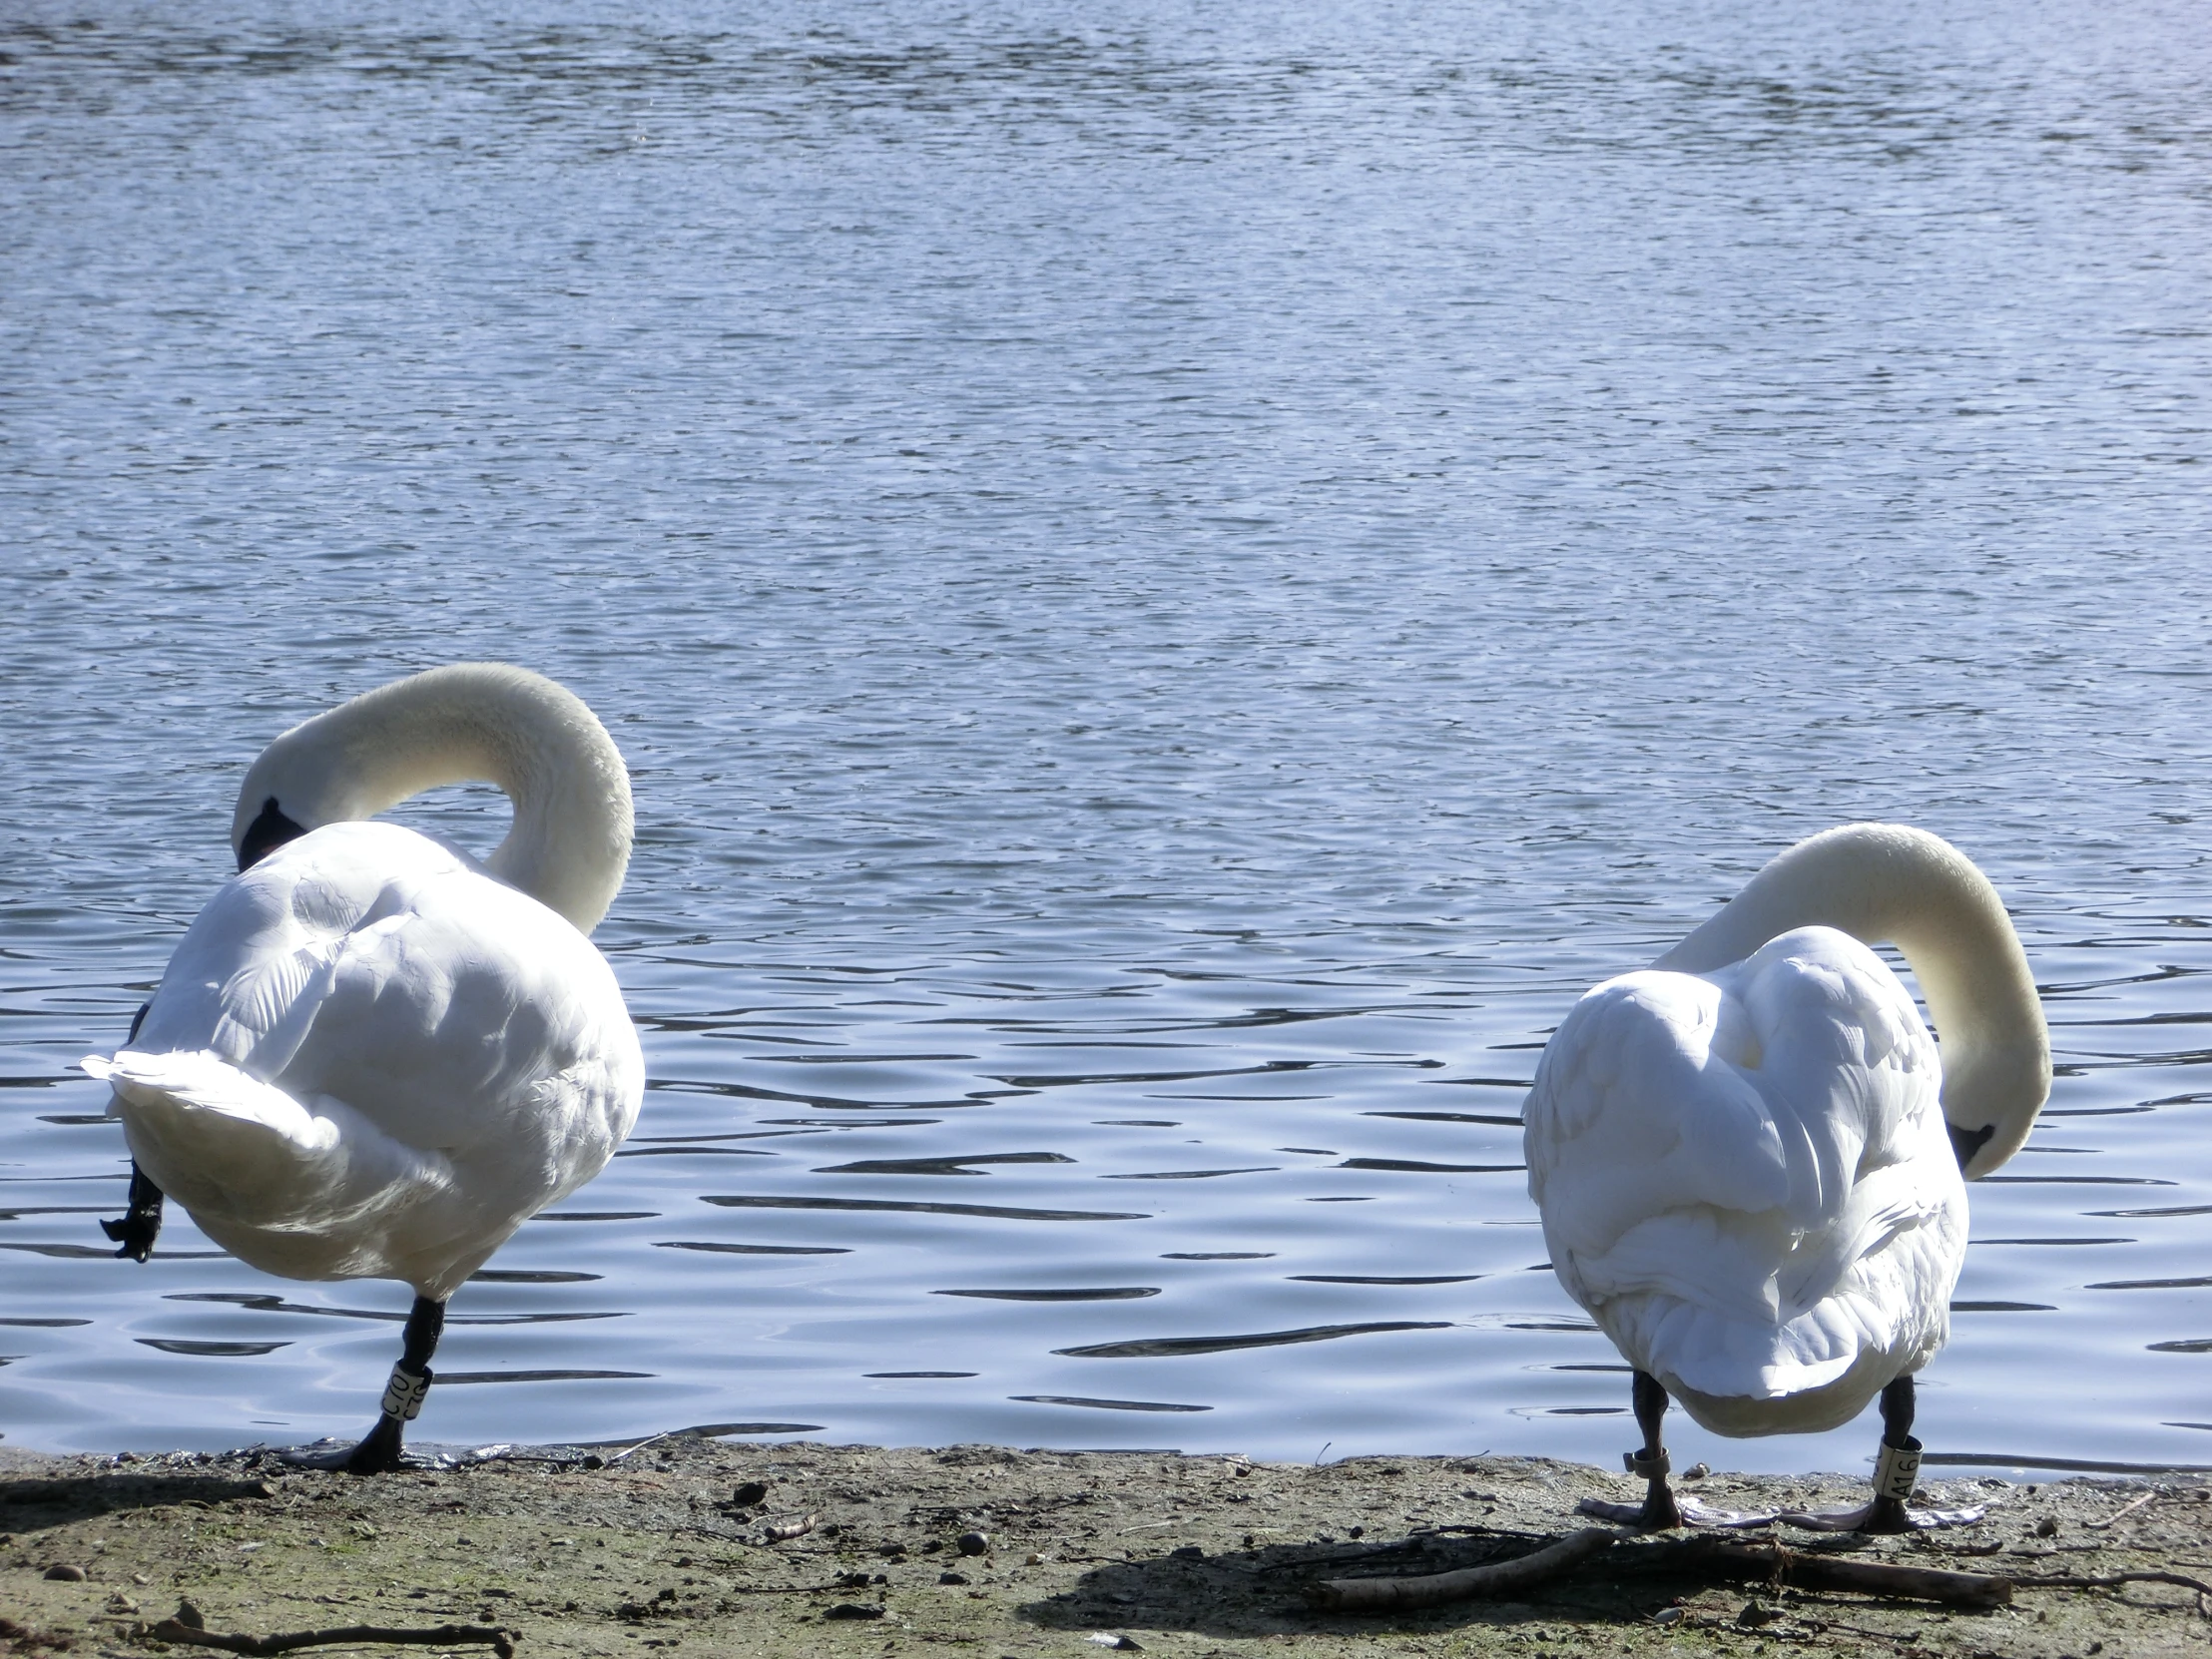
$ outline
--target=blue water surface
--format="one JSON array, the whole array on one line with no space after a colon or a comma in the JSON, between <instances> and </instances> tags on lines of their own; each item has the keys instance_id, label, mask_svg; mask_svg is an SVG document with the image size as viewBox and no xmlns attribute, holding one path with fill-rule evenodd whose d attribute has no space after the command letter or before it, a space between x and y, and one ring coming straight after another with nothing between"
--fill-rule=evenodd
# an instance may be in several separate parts
<instances>
[{"instance_id":1,"label":"blue water surface","mask_svg":"<svg viewBox=\"0 0 2212 1659\"><path fill-rule=\"evenodd\" d=\"M572 6L20 0L0 23L0 1428L12 1445L121 1448L295 1440L364 1427L408 1297L402 1286L282 1284L221 1257L178 1215L146 1268L107 1257L128 1163L78 1055L111 1049L228 861L240 772L275 733L354 692L438 661L505 658L560 677L602 713L635 769L641 841L601 939L642 1026L652 1084L635 1139L599 1181L523 1231L455 1301L424 1437L596 1440L701 1422L850 1441L1182 1446L1271 1454L1518 1450L1610 1461L1631 1441L1625 1374L1549 1275L1519 1166L1518 1105L1545 1035L1583 986L1662 951L1782 845L1839 821L1902 818L1955 839L2013 904L2049 1009L2061 1075L2028 1150L1979 1187L1951 1347L1923 1378L1921 1433L1944 1455L2212 1465L2212 1003L2194 982L2212 969L2212 33L2185 0L1859 5L951 3ZM1764 1469L1862 1466L1875 1432L1724 1443L1676 1420L1676 1458ZM504 803L457 789L400 815L488 848Z\"/></svg>"}]
</instances>

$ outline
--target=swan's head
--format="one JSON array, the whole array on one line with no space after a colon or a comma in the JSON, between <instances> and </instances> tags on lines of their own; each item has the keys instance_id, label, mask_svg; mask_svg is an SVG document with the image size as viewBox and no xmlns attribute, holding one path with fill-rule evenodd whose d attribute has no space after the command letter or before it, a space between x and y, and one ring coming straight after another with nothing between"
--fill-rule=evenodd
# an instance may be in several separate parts
<instances>
[{"instance_id":1,"label":"swan's head","mask_svg":"<svg viewBox=\"0 0 2212 1659\"><path fill-rule=\"evenodd\" d=\"M330 824L366 820L426 790L468 781L492 782L514 803L515 816L505 840L482 862L485 872L542 901L589 934L621 886L633 839L632 802L626 767L606 728L578 698L544 676L507 665L477 663L435 668L362 694L283 733L251 765L238 797L231 838L242 871L289 840Z\"/></svg>"},{"instance_id":2,"label":"swan's head","mask_svg":"<svg viewBox=\"0 0 2212 1659\"><path fill-rule=\"evenodd\" d=\"M239 870L244 871L286 842L325 825L369 816L344 786L340 752L325 742L319 728L326 717L317 717L289 730L269 746L250 768L237 800L231 836Z\"/></svg>"},{"instance_id":3,"label":"swan's head","mask_svg":"<svg viewBox=\"0 0 2212 1659\"><path fill-rule=\"evenodd\" d=\"M2045 1029L2038 1015L2030 1028L2013 1033L2009 1042L1969 1041L1963 1036L1944 1035L1941 1104L1953 1151L1965 1179L1977 1179L2002 1165L2025 1143L2048 1093L2051 1076Z\"/></svg>"},{"instance_id":4,"label":"swan's head","mask_svg":"<svg viewBox=\"0 0 2212 1659\"><path fill-rule=\"evenodd\" d=\"M238 871L242 872L256 864L271 851L305 832L305 829L282 811L276 796L265 798L263 809L243 830L233 830Z\"/></svg>"}]
</instances>

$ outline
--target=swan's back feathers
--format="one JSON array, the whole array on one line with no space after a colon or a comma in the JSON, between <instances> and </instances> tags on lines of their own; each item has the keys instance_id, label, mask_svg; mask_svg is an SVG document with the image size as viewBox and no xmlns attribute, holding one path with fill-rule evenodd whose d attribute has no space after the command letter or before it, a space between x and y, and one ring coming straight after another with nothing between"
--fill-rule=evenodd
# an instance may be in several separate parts
<instances>
[{"instance_id":1,"label":"swan's back feathers","mask_svg":"<svg viewBox=\"0 0 2212 1659\"><path fill-rule=\"evenodd\" d=\"M1775 939L1746 960L1701 976L1650 970L1604 982L1579 1001L1547 1046L1525 1109L1529 1179L1558 1277L1636 1366L1665 1381L1699 1419L1730 1433L1782 1431L1847 1419L1892 1376L1915 1369L1941 1346L1965 1234L1964 1195L1941 1123L1936 1048L1902 984L1863 944L1827 928L1804 928Z\"/></svg>"},{"instance_id":2,"label":"swan's back feathers","mask_svg":"<svg viewBox=\"0 0 2212 1659\"><path fill-rule=\"evenodd\" d=\"M593 1176L632 1126L642 1093L643 1061L614 977L597 950L565 919L431 839L395 826L366 822L331 825L287 843L226 885L187 931L131 1049L108 1068L135 1155L160 1187L176 1194L213 1237L256 1266L295 1277L398 1276L435 1295L450 1291L528 1216ZM394 1217L388 1238L363 1240L373 1215Z\"/></svg>"}]
</instances>

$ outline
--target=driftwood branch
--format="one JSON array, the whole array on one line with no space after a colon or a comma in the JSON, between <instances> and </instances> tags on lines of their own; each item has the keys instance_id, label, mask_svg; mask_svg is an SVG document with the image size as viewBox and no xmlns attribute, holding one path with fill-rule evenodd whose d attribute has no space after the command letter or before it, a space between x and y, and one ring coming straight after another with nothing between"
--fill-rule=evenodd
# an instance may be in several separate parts
<instances>
[{"instance_id":1,"label":"driftwood branch","mask_svg":"<svg viewBox=\"0 0 2212 1659\"><path fill-rule=\"evenodd\" d=\"M1849 1559L1790 1550L1775 1544L1751 1544L1701 1538L1640 1546L1641 1564L1740 1581L1752 1580L1813 1590L1842 1590L1936 1602L1967 1608L1990 1608L2010 1603L2013 1580L1981 1574ZM1635 1533L1593 1526L1513 1560L1424 1576L1334 1579L1312 1585L1306 1593L1316 1608L1337 1612L1372 1613L1413 1610L1520 1591L1565 1574ZM2113 1577L2190 1584L2176 1575L2137 1574ZM2069 1585L2104 1581L2066 1580Z\"/></svg>"},{"instance_id":2,"label":"driftwood branch","mask_svg":"<svg viewBox=\"0 0 2212 1659\"><path fill-rule=\"evenodd\" d=\"M452 1625L424 1628L401 1628L360 1625L260 1636L214 1632L170 1618L141 1628L143 1634L162 1641L202 1646L247 1655L276 1655L310 1646L370 1643L448 1646L477 1643L490 1644L496 1659L515 1659L512 1633L495 1627Z\"/></svg>"},{"instance_id":3,"label":"driftwood branch","mask_svg":"<svg viewBox=\"0 0 2212 1659\"><path fill-rule=\"evenodd\" d=\"M1611 1528L1586 1527L1547 1547L1511 1560L1431 1575L1394 1578L1378 1577L1328 1580L1309 1587L1308 1598L1317 1608L1330 1611L1367 1613L1420 1609L1518 1590L1563 1574L1632 1534Z\"/></svg>"},{"instance_id":4,"label":"driftwood branch","mask_svg":"<svg viewBox=\"0 0 2212 1659\"><path fill-rule=\"evenodd\" d=\"M765 1539L771 1543L787 1541L808 1534L814 1530L820 1519L819 1511L806 1514L793 1522L768 1525L764 1530Z\"/></svg>"}]
</instances>

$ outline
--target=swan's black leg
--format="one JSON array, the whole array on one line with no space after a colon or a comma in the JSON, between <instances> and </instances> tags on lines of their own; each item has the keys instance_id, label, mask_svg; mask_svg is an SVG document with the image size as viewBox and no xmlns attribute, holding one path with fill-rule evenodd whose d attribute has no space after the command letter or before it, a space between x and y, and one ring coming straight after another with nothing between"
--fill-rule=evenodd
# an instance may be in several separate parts
<instances>
[{"instance_id":1,"label":"swan's black leg","mask_svg":"<svg viewBox=\"0 0 2212 1659\"><path fill-rule=\"evenodd\" d=\"M1922 1442L1911 1434L1916 1402L1915 1385L1912 1376L1903 1376L1886 1385L1880 1400L1884 1429L1875 1479L1875 1494L1860 1530L1871 1533L1901 1533L1912 1529L1907 1505L1916 1483L1921 1459Z\"/></svg>"},{"instance_id":2,"label":"swan's black leg","mask_svg":"<svg viewBox=\"0 0 2212 1659\"><path fill-rule=\"evenodd\" d=\"M370 1431L342 1462L344 1469L359 1474L390 1472L402 1467L401 1447L405 1423L416 1417L433 1377L429 1365L442 1331L444 1303L417 1296L404 1328L402 1357L395 1366L384 1392L380 1414Z\"/></svg>"},{"instance_id":3,"label":"swan's black leg","mask_svg":"<svg viewBox=\"0 0 2212 1659\"><path fill-rule=\"evenodd\" d=\"M134 1161L126 1215L118 1220L103 1220L100 1225L109 1239L120 1244L116 1257L144 1263L149 1260L162 1223L164 1194Z\"/></svg>"},{"instance_id":4,"label":"swan's black leg","mask_svg":"<svg viewBox=\"0 0 2212 1659\"><path fill-rule=\"evenodd\" d=\"M116 1257L144 1263L149 1260L161 1226L164 1194L134 1161L126 1216L116 1221L101 1221L101 1227L108 1238L121 1246ZM126 1046L137 1037L151 1007L150 1002L142 1004L134 1016L126 1040Z\"/></svg>"},{"instance_id":5,"label":"swan's black leg","mask_svg":"<svg viewBox=\"0 0 2212 1659\"><path fill-rule=\"evenodd\" d=\"M1642 1476L1648 1480L1647 1494L1636 1524L1644 1530L1676 1529L1684 1524L1667 1479L1671 1466L1661 1439L1662 1420L1670 1402L1665 1389L1656 1379L1640 1371L1634 1374L1632 1399L1637 1422L1644 1436L1641 1454L1629 1454L1624 1460L1629 1474Z\"/></svg>"}]
</instances>

